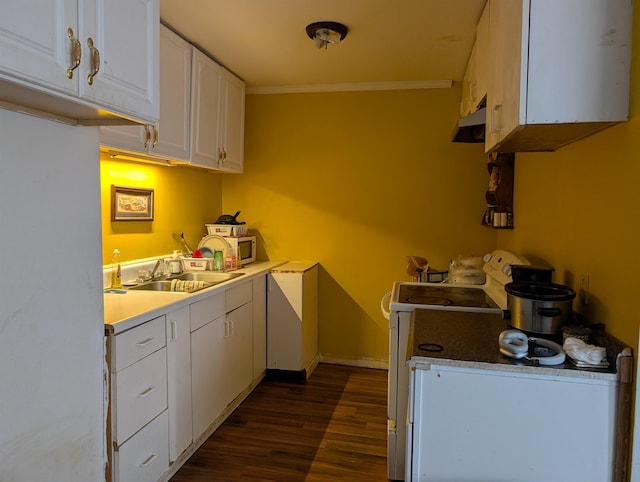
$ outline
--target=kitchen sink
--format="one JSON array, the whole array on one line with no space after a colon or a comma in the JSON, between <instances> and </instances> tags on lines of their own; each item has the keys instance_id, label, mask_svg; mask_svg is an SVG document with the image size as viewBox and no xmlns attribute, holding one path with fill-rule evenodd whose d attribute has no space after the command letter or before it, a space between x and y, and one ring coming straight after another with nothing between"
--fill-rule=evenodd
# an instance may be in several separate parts
<instances>
[{"instance_id":1,"label":"kitchen sink","mask_svg":"<svg viewBox=\"0 0 640 482\"><path fill-rule=\"evenodd\" d=\"M216 285L243 275L244 273L235 272L231 273L221 272L188 272L178 275L172 276L166 279L145 282L128 288L130 290L191 293Z\"/></svg>"},{"instance_id":2,"label":"kitchen sink","mask_svg":"<svg viewBox=\"0 0 640 482\"><path fill-rule=\"evenodd\" d=\"M237 272L217 272L205 271L203 272L188 272L178 275L172 276L171 279L195 281L203 281L215 284L230 280L243 275L245 273Z\"/></svg>"},{"instance_id":3,"label":"kitchen sink","mask_svg":"<svg viewBox=\"0 0 640 482\"><path fill-rule=\"evenodd\" d=\"M160 291L172 291L171 286L172 284L170 280L161 280L157 281L151 281L142 283L138 285L133 286L126 288L129 290Z\"/></svg>"}]
</instances>

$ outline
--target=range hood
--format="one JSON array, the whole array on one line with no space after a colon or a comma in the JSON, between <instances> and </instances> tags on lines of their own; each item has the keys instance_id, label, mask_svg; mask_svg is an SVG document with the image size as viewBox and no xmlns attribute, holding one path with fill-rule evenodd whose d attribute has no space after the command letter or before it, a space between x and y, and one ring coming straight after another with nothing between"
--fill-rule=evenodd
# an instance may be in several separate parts
<instances>
[{"instance_id":1,"label":"range hood","mask_svg":"<svg viewBox=\"0 0 640 482\"><path fill-rule=\"evenodd\" d=\"M452 142L473 143L481 143L485 141L486 108L482 108L461 118L458 122Z\"/></svg>"}]
</instances>

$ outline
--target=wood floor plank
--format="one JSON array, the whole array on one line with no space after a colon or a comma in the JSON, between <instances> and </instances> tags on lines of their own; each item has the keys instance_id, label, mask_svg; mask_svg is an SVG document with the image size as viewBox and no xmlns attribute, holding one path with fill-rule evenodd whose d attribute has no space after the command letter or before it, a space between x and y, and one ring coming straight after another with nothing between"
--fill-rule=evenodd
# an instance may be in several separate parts
<instances>
[{"instance_id":1,"label":"wood floor plank","mask_svg":"<svg viewBox=\"0 0 640 482\"><path fill-rule=\"evenodd\" d=\"M172 478L171 482L193 482L260 481L267 482L386 481L386 437L387 371L320 363L306 384L279 380L264 380Z\"/></svg>"}]
</instances>

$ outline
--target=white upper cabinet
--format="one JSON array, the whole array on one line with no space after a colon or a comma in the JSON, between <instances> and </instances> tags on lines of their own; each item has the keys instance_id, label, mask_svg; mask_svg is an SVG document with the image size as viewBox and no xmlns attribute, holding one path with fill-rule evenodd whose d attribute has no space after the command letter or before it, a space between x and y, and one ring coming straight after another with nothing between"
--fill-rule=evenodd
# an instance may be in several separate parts
<instances>
[{"instance_id":1,"label":"white upper cabinet","mask_svg":"<svg viewBox=\"0 0 640 482\"><path fill-rule=\"evenodd\" d=\"M222 72L222 67L193 46L192 63L191 132L191 163L197 166L214 169L218 169L219 140L218 135L219 118L221 109L219 95Z\"/></svg>"},{"instance_id":2,"label":"white upper cabinet","mask_svg":"<svg viewBox=\"0 0 640 482\"><path fill-rule=\"evenodd\" d=\"M78 9L77 0L34 1L27 3L22 0L4 0L0 24L0 71L2 78L36 85L72 95L77 95L79 73L76 68L73 72L74 79L68 79L68 70L73 69L73 38L79 38L78 23Z\"/></svg>"},{"instance_id":3,"label":"white upper cabinet","mask_svg":"<svg viewBox=\"0 0 640 482\"><path fill-rule=\"evenodd\" d=\"M489 4L487 3L479 21L477 26L475 42L466 68L462 84L462 91L460 111L461 117L476 111L481 105L486 98L488 81L489 27Z\"/></svg>"},{"instance_id":4,"label":"white upper cabinet","mask_svg":"<svg viewBox=\"0 0 640 482\"><path fill-rule=\"evenodd\" d=\"M160 67L161 71L160 90L161 97L160 104L160 121L158 137L158 141L154 149L156 154L172 159L188 161L190 154L190 107L191 85L191 57L192 53L190 44L164 26L161 26L160 47L161 56Z\"/></svg>"},{"instance_id":5,"label":"white upper cabinet","mask_svg":"<svg viewBox=\"0 0 640 482\"><path fill-rule=\"evenodd\" d=\"M134 122L155 122L159 117L158 53L159 0L29 0L5 0L0 18L0 68L1 98L3 105L56 118L70 123L99 124Z\"/></svg>"},{"instance_id":6,"label":"white upper cabinet","mask_svg":"<svg viewBox=\"0 0 640 482\"><path fill-rule=\"evenodd\" d=\"M82 74L79 79L81 98L89 99L111 111L153 122L159 119L159 0L81 0L82 24L82 39L86 46L83 50ZM90 80L94 72L96 77Z\"/></svg>"},{"instance_id":7,"label":"white upper cabinet","mask_svg":"<svg viewBox=\"0 0 640 482\"><path fill-rule=\"evenodd\" d=\"M144 126L102 126L100 136L101 146L105 149L126 154L132 153L136 158L181 162L197 167L225 172L242 173L243 167L245 87L243 82L196 48L165 26L160 26L160 122Z\"/></svg>"},{"instance_id":8,"label":"white upper cabinet","mask_svg":"<svg viewBox=\"0 0 640 482\"><path fill-rule=\"evenodd\" d=\"M191 147L191 163L196 166L231 172L241 173L243 169L244 119L245 86L243 82L197 49L194 48L192 68Z\"/></svg>"},{"instance_id":9,"label":"white upper cabinet","mask_svg":"<svg viewBox=\"0 0 640 482\"><path fill-rule=\"evenodd\" d=\"M484 9L478 24L476 32L475 51L476 58L475 79L471 86L472 111L477 110L486 99L488 86L489 68L489 3L487 3Z\"/></svg>"},{"instance_id":10,"label":"white upper cabinet","mask_svg":"<svg viewBox=\"0 0 640 482\"><path fill-rule=\"evenodd\" d=\"M224 71L221 87L221 104L223 107L220 123L220 137L221 141L220 170L228 172L241 173L243 169L244 141L245 84L231 73Z\"/></svg>"},{"instance_id":11,"label":"white upper cabinet","mask_svg":"<svg viewBox=\"0 0 640 482\"><path fill-rule=\"evenodd\" d=\"M191 67L191 45L164 26L160 26L160 121L156 124L141 126L104 126L100 128L100 142L102 146L118 152L122 151L145 154L167 160L188 161L190 153L190 109Z\"/></svg>"},{"instance_id":12,"label":"white upper cabinet","mask_svg":"<svg viewBox=\"0 0 640 482\"><path fill-rule=\"evenodd\" d=\"M628 119L631 30L631 0L562 0L490 0L490 83L487 90L487 108L486 151L499 151L506 152L554 150L610 126Z\"/></svg>"}]
</instances>

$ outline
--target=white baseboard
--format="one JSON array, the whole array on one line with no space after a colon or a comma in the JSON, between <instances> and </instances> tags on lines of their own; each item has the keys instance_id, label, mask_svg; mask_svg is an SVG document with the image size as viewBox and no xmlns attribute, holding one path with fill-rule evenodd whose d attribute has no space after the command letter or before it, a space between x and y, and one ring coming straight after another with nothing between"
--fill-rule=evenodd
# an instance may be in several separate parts
<instances>
[{"instance_id":1,"label":"white baseboard","mask_svg":"<svg viewBox=\"0 0 640 482\"><path fill-rule=\"evenodd\" d=\"M320 354L320 362L323 363L343 365L377 369L389 370L389 365L388 360L379 360L364 358L346 358L328 354Z\"/></svg>"}]
</instances>

